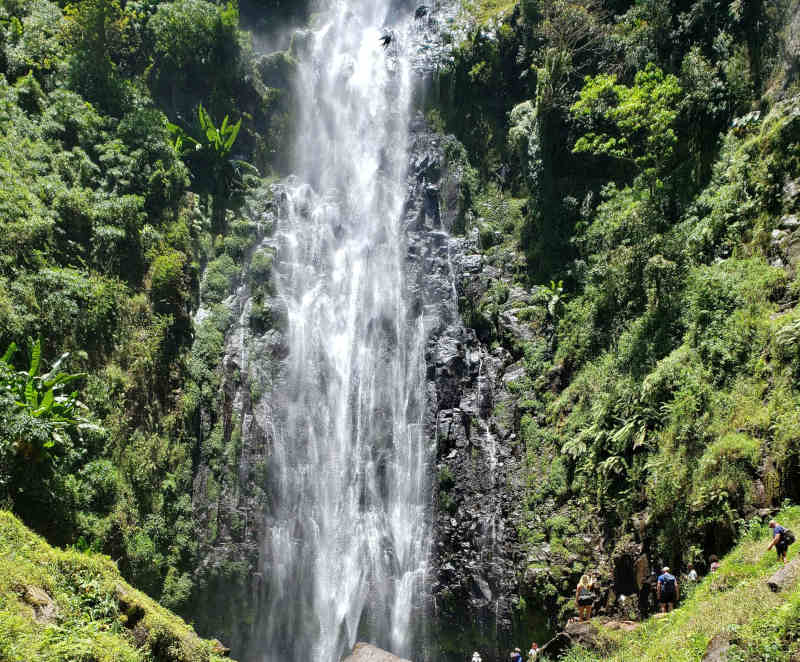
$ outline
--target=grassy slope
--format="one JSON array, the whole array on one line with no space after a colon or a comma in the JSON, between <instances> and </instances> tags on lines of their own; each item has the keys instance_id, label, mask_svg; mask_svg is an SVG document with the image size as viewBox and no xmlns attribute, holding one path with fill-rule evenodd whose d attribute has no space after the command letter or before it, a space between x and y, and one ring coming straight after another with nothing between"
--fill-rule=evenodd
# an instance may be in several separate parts
<instances>
[{"instance_id":1,"label":"grassy slope","mask_svg":"<svg viewBox=\"0 0 800 662\"><path fill-rule=\"evenodd\" d=\"M756 529L745 535L745 539L724 559L718 572L707 576L678 609L666 618L650 618L634 633L604 632L603 640L608 653L604 655L574 649L566 658L570 662L586 662L597 660L612 662L700 662L712 637L727 632L734 643L728 655L729 661L760 660L789 660L800 651L800 644L797 640L800 629L800 584L782 593L772 593L765 583L768 577L779 568L775 552L765 552L769 539L765 529ZM800 507L793 507L783 512L778 519L794 530L800 529ZM796 558L800 545L790 547L788 560Z\"/></svg>"},{"instance_id":2,"label":"grassy slope","mask_svg":"<svg viewBox=\"0 0 800 662\"><path fill-rule=\"evenodd\" d=\"M123 581L115 565L108 557L55 549L28 529L8 511L0 511L0 659L6 662L145 662L219 662L224 659L213 653L214 644L199 638L191 627L152 600ZM48 626L36 622L32 608L23 599L27 586L45 590L57 605L58 615Z\"/></svg>"}]
</instances>

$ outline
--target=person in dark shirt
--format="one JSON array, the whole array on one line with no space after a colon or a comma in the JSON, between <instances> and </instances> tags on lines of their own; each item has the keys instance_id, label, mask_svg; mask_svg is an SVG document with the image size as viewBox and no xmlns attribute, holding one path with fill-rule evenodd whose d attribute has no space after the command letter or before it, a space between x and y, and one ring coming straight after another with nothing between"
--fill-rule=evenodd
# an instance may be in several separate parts
<instances>
[{"instance_id":1,"label":"person in dark shirt","mask_svg":"<svg viewBox=\"0 0 800 662\"><path fill-rule=\"evenodd\" d=\"M663 614L672 610L679 597L679 589L677 580L674 576L670 574L670 567L663 567L662 574L658 577L657 590L658 599L661 604L661 610Z\"/></svg>"},{"instance_id":2,"label":"person in dark shirt","mask_svg":"<svg viewBox=\"0 0 800 662\"><path fill-rule=\"evenodd\" d=\"M773 538L767 549L768 550L775 547L778 559L782 561L782 563L786 564L786 556L788 548L788 544L784 538L785 528L779 524L775 520L771 520L768 525L773 531Z\"/></svg>"}]
</instances>

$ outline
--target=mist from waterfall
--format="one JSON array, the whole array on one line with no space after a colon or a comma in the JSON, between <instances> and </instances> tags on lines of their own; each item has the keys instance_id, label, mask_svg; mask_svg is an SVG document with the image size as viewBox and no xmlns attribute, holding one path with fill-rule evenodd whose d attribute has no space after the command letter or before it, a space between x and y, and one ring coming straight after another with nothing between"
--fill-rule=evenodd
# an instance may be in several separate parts
<instances>
[{"instance_id":1,"label":"mist from waterfall","mask_svg":"<svg viewBox=\"0 0 800 662\"><path fill-rule=\"evenodd\" d=\"M405 33L413 29L413 10L391 15L391 0L332 0L302 55L299 96L300 110L295 176L288 181L275 234L277 294L289 310L286 337L288 356L278 385L282 405L276 408L273 455L270 459L272 482L264 555L265 607L255 616L257 633L247 659L280 662L308 660L336 662L359 637L408 656L413 644L413 615L421 597L429 539L426 517L430 453L422 433L425 334L421 310L410 310L403 296L406 247L403 219L407 171L412 74L402 48ZM394 39L386 48L380 42L390 22Z\"/></svg>"}]
</instances>

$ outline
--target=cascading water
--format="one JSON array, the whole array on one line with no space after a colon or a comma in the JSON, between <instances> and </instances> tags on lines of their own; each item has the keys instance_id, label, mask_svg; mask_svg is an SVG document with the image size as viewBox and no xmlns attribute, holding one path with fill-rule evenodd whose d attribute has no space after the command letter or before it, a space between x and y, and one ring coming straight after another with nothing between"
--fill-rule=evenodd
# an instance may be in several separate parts
<instances>
[{"instance_id":1,"label":"cascading water","mask_svg":"<svg viewBox=\"0 0 800 662\"><path fill-rule=\"evenodd\" d=\"M406 242L403 220L406 186L411 98L411 70L401 48L405 33L413 29L413 8L391 16L391 0L332 0L303 57L299 96L301 100L296 174L284 187L283 211L275 232L277 294L288 308L287 357L277 388L282 404L276 409L271 467L273 499L264 545L266 600L247 659L269 662L313 660L335 662L360 636L403 655L412 648L414 602L419 600L428 555L427 504L430 450L422 433L426 333L422 309L409 305L404 294ZM381 41L388 23L393 23L392 40L385 48Z\"/></svg>"}]
</instances>

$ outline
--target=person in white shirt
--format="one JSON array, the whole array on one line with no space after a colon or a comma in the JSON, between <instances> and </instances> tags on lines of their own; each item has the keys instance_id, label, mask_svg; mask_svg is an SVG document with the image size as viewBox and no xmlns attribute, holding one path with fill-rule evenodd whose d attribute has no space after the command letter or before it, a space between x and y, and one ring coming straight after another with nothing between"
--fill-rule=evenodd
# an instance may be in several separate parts
<instances>
[{"instance_id":1,"label":"person in white shirt","mask_svg":"<svg viewBox=\"0 0 800 662\"><path fill-rule=\"evenodd\" d=\"M471 662L482 662L482 659L480 655L477 651L475 651L472 656L472 658Z\"/></svg>"},{"instance_id":2,"label":"person in white shirt","mask_svg":"<svg viewBox=\"0 0 800 662\"><path fill-rule=\"evenodd\" d=\"M698 575L692 563L688 563L688 577L689 581L694 582L698 581Z\"/></svg>"},{"instance_id":3,"label":"person in white shirt","mask_svg":"<svg viewBox=\"0 0 800 662\"><path fill-rule=\"evenodd\" d=\"M538 658L539 648L536 642L531 643L531 649L529 650L528 655L527 662L532 662Z\"/></svg>"}]
</instances>

